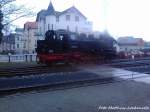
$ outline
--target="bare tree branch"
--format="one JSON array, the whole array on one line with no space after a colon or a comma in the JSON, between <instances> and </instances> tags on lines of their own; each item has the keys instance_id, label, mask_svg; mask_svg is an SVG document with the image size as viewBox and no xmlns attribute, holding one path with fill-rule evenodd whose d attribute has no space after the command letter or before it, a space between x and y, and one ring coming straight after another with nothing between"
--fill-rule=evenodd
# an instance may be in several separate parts
<instances>
[{"instance_id":1,"label":"bare tree branch","mask_svg":"<svg viewBox=\"0 0 150 112\"><path fill-rule=\"evenodd\" d=\"M4 24L4 26L5 26L23 17L25 17L29 15L27 14L23 14L25 15L21 15L12 20L11 20Z\"/></svg>"},{"instance_id":2,"label":"bare tree branch","mask_svg":"<svg viewBox=\"0 0 150 112\"><path fill-rule=\"evenodd\" d=\"M1 9L4 15L3 18L3 22L4 28L7 27L6 29L8 29L14 21L15 21L21 18L26 17L32 17L36 14L35 13L31 11L34 10L30 8L26 8L25 5L19 5L19 7L16 3L16 0L0 0L0 11Z\"/></svg>"},{"instance_id":3,"label":"bare tree branch","mask_svg":"<svg viewBox=\"0 0 150 112\"><path fill-rule=\"evenodd\" d=\"M4 7L6 5L15 1L17 0L0 0L1 6L0 4L0 8Z\"/></svg>"}]
</instances>

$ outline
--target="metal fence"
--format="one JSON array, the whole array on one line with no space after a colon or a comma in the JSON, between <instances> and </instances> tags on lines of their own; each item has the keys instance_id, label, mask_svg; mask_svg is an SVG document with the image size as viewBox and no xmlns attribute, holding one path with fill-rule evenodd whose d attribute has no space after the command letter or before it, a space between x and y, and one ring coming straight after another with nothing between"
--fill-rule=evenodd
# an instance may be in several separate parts
<instances>
[{"instance_id":1,"label":"metal fence","mask_svg":"<svg viewBox=\"0 0 150 112\"><path fill-rule=\"evenodd\" d=\"M29 62L36 61L36 54L20 54L16 55L0 55L0 62Z\"/></svg>"}]
</instances>

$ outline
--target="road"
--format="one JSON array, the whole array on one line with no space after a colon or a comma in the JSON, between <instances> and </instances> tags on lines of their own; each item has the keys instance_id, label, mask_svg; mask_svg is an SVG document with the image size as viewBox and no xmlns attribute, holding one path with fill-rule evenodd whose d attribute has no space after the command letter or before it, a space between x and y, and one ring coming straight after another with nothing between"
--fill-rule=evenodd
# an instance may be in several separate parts
<instances>
[{"instance_id":1,"label":"road","mask_svg":"<svg viewBox=\"0 0 150 112\"><path fill-rule=\"evenodd\" d=\"M107 84L84 87L69 89L53 91L49 90L41 91L35 91L24 93L17 93L12 95L6 96L1 96L0 99L0 112L102 112L108 112L108 110L103 110L98 108L101 106L110 107L108 106L129 107L135 106L138 107L145 107L148 109L144 110L127 110L122 112L149 112L150 102L150 86L146 84L133 82L134 81L125 81L127 82L117 83ZM123 111L117 110L109 110L109 112L121 112Z\"/></svg>"}]
</instances>

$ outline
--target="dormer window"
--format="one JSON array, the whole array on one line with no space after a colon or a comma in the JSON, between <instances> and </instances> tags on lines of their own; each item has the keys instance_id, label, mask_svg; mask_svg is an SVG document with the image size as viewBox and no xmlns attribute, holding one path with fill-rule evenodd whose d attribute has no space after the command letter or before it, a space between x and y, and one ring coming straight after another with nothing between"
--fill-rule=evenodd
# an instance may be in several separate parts
<instances>
[{"instance_id":1,"label":"dormer window","mask_svg":"<svg viewBox=\"0 0 150 112\"><path fill-rule=\"evenodd\" d=\"M66 15L66 21L70 21L70 15Z\"/></svg>"},{"instance_id":2,"label":"dormer window","mask_svg":"<svg viewBox=\"0 0 150 112\"><path fill-rule=\"evenodd\" d=\"M79 20L79 16L75 16L75 21L78 22Z\"/></svg>"}]
</instances>

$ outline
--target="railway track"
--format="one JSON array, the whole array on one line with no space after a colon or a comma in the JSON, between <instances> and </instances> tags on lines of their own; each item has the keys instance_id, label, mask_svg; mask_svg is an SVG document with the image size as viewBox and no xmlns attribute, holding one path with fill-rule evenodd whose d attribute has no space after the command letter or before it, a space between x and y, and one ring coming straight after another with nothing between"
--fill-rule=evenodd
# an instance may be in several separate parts
<instances>
[{"instance_id":1,"label":"railway track","mask_svg":"<svg viewBox=\"0 0 150 112\"><path fill-rule=\"evenodd\" d=\"M117 68L121 68L127 70L140 73L149 74L150 74L150 58L146 58L146 59L132 60L130 61L129 59L127 62L127 60L123 62L124 61L121 62L119 62L117 61L106 65L111 66Z\"/></svg>"},{"instance_id":2,"label":"railway track","mask_svg":"<svg viewBox=\"0 0 150 112\"><path fill-rule=\"evenodd\" d=\"M134 61L145 60L150 60L150 57L143 57L141 58L135 58L134 60L132 59L115 59L111 61L111 63L115 63L126 62Z\"/></svg>"},{"instance_id":3,"label":"railway track","mask_svg":"<svg viewBox=\"0 0 150 112\"><path fill-rule=\"evenodd\" d=\"M122 68L131 67L135 67L147 65L150 65L150 60L136 60L138 61L133 61L123 62L119 62L115 63L105 64L108 66L112 66L118 68Z\"/></svg>"},{"instance_id":4,"label":"railway track","mask_svg":"<svg viewBox=\"0 0 150 112\"><path fill-rule=\"evenodd\" d=\"M131 74L124 74L124 73L119 76L115 77L116 76L110 77L93 77L96 75L87 76L87 72L83 79L82 74L78 75L68 75L68 71L71 72L77 71L76 69L72 69L67 67L69 69L67 69L64 67L54 68L50 68L47 66L35 66L37 67L32 67L8 68L10 69L6 68L0 70L0 74L2 77L4 76L8 77L13 76L21 76L28 75L29 77L24 78L26 79L20 77L20 78L8 80L7 81L8 83L4 82L6 81L5 77L3 82L2 80L0 86L8 86L7 87L6 89L2 89L1 87L1 91L15 91L27 89L40 88L51 87L58 88L60 87L61 89L79 87L91 85L96 84L107 84L125 81L128 80L133 80L134 78L141 78L145 77L144 75L139 77L135 75L135 77L131 77L130 78ZM114 65L115 66L129 70L129 69L132 71L135 71L130 69L142 69L150 67L150 63L148 66L145 64L149 64L150 60L137 60L139 61L127 62L117 63L113 63ZM44 75L42 76L37 74L41 74L42 73L52 73L54 75L50 76L52 75ZM61 74L62 71L63 73L65 68L66 70L66 75ZM29 78L31 76L29 75L34 75L35 73L36 77L33 77ZM130 77L125 79L118 78L121 77ZM55 72L59 72L58 75L53 73L57 73ZM146 72L149 73L150 73L149 71Z\"/></svg>"},{"instance_id":5,"label":"railway track","mask_svg":"<svg viewBox=\"0 0 150 112\"><path fill-rule=\"evenodd\" d=\"M70 89L75 88L88 86L99 85L104 85L116 83L122 83L122 82L134 80L139 78L150 77L150 76L137 76L131 77L124 79L118 77L125 76L131 76L131 74L124 74L126 75L121 75L117 77L100 77L81 80L75 80L58 83L48 84L44 83L46 84L44 84L33 86L33 85L26 87L25 86L21 87L21 86L17 88L11 88L7 89L9 88L2 90L4 89L0 89L0 95L4 95L13 94L19 92L27 92L35 90L37 91L52 90L50 91L61 90Z\"/></svg>"},{"instance_id":6,"label":"railway track","mask_svg":"<svg viewBox=\"0 0 150 112\"><path fill-rule=\"evenodd\" d=\"M24 67L20 67L14 68L16 67L10 68L6 68L0 69L0 77L9 77L20 76L29 75L27 76L32 75L38 75L46 73L54 73L63 72L67 72L71 71L69 72L76 71L77 69L77 68L70 66L65 67L67 66L59 66L55 67L57 66L51 67L42 65L40 66L34 66Z\"/></svg>"}]
</instances>

